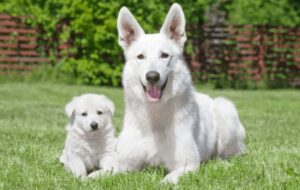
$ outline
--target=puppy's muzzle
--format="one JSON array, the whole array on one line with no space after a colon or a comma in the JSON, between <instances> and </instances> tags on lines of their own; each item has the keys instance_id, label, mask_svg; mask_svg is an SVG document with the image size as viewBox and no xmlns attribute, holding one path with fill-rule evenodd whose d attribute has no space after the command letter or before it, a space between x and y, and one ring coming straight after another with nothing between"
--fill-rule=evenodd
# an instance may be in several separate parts
<instances>
[{"instance_id":1,"label":"puppy's muzzle","mask_svg":"<svg viewBox=\"0 0 300 190\"><path fill-rule=\"evenodd\" d=\"M90 126L93 130L97 130L99 125L98 124L97 122L92 122L90 125Z\"/></svg>"}]
</instances>

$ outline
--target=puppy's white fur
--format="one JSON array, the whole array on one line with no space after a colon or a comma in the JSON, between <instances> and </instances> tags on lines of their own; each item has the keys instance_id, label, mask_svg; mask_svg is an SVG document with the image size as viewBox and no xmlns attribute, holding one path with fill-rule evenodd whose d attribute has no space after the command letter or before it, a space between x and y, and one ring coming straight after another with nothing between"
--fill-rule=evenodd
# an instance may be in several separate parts
<instances>
[{"instance_id":1,"label":"puppy's white fur","mask_svg":"<svg viewBox=\"0 0 300 190\"><path fill-rule=\"evenodd\" d=\"M115 144L114 129L112 123L112 116L114 112L114 104L109 99L102 95L90 94L85 94L78 97L74 97L73 100L66 105L65 110L70 119L70 123L66 126L67 136L64 149L62 154L60 157L60 162L64 164L65 168L77 177L84 177L95 169L99 168L106 171L114 169L116 167L115 154ZM93 124L98 124L98 128L94 129L90 126Z\"/></svg>"},{"instance_id":2,"label":"puppy's white fur","mask_svg":"<svg viewBox=\"0 0 300 190\"><path fill-rule=\"evenodd\" d=\"M118 18L119 45L123 48L126 60L123 76L123 83L125 94L125 113L123 129L120 135L117 147L121 172L142 169L146 164L155 165L162 164L171 172L164 178L163 182L177 183L180 176L190 171L196 170L202 162L215 156L223 158L242 153L244 149L244 143L245 131L240 121L235 107L230 101L224 98L213 99L206 95L195 92L193 87L190 73L184 61L183 50L186 39L184 14L179 4L175 4L171 7L159 34L145 34L143 30L128 9L124 7L120 10ZM151 84L146 76L150 70L159 73L159 79L155 84Z\"/></svg>"}]
</instances>

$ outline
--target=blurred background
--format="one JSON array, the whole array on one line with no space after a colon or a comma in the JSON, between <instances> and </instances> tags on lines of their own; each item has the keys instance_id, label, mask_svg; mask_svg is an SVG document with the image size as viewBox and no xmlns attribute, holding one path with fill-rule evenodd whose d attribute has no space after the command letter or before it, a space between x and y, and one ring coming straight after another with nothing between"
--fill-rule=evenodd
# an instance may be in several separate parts
<instances>
[{"instance_id":1,"label":"blurred background","mask_svg":"<svg viewBox=\"0 0 300 190\"><path fill-rule=\"evenodd\" d=\"M59 83L110 86L121 86L121 74L124 63L123 53L117 42L117 32L116 21L119 9L123 6L127 6L132 12L147 33L158 32L171 5L175 1L163 1L155 0L141 1L131 0L121 1L79 0L0 0L0 82L15 81L26 81L31 82L42 81ZM188 39L185 49L186 59L196 83L207 84L217 88L267 88L300 87L300 0L200 0L196 1L186 0L177 1L183 8L187 22L187 33Z\"/></svg>"}]
</instances>

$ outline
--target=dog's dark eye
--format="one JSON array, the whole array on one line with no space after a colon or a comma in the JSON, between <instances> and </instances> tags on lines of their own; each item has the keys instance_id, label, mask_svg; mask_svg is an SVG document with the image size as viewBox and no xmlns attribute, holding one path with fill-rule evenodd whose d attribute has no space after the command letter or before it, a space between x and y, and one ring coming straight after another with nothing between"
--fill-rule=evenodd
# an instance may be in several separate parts
<instances>
[{"instance_id":1,"label":"dog's dark eye","mask_svg":"<svg viewBox=\"0 0 300 190\"><path fill-rule=\"evenodd\" d=\"M166 53L162 53L161 56L161 58L168 58L169 56L170 55Z\"/></svg>"},{"instance_id":2,"label":"dog's dark eye","mask_svg":"<svg viewBox=\"0 0 300 190\"><path fill-rule=\"evenodd\" d=\"M97 111L97 112L98 115L102 115L104 113L101 111Z\"/></svg>"},{"instance_id":3,"label":"dog's dark eye","mask_svg":"<svg viewBox=\"0 0 300 190\"><path fill-rule=\"evenodd\" d=\"M81 113L81 116L85 116L84 117L88 115L86 114L88 113L85 112Z\"/></svg>"},{"instance_id":4,"label":"dog's dark eye","mask_svg":"<svg viewBox=\"0 0 300 190\"><path fill-rule=\"evenodd\" d=\"M137 57L139 60L140 58L140 60L145 58L143 54L139 54Z\"/></svg>"}]
</instances>

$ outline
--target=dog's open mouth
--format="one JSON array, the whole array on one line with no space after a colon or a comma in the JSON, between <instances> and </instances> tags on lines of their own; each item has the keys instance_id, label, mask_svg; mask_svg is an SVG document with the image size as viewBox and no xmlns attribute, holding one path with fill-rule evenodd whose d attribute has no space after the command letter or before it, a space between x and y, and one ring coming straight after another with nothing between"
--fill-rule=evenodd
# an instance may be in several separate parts
<instances>
[{"instance_id":1,"label":"dog's open mouth","mask_svg":"<svg viewBox=\"0 0 300 190\"><path fill-rule=\"evenodd\" d=\"M145 93L146 93L147 97L149 102L156 102L160 100L163 94L163 92L167 84L168 80L167 78L166 80L162 86L156 85L155 84L153 85L149 84L148 86L143 85L142 81L141 84Z\"/></svg>"}]
</instances>

